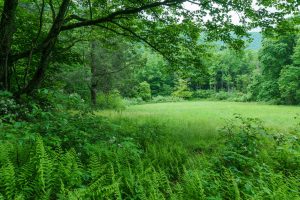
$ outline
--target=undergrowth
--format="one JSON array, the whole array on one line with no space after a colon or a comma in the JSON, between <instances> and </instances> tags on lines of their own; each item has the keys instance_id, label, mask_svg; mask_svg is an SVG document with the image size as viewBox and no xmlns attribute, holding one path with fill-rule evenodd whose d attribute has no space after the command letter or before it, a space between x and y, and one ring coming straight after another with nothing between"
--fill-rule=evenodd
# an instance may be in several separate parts
<instances>
[{"instance_id":1,"label":"undergrowth","mask_svg":"<svg viewBox=\"0 0 300 200\"><path fill-rule=\"evenodd\" d=\"M70 111L56 108L49 110L45 110L37 106L31 109L20 118L5 111L6 115L0 124L0 199L148 199L249 199L300 199L300 151L299 126L286 133L279 133L275 130L267 129L260 120L237 116L220 131L219 144L213 152L205 147L188 147L164 125L156 121L149 121L140 123L127 119L120 119L113 121L95 115L91 112Z\"/></svg>"}]
</instances>

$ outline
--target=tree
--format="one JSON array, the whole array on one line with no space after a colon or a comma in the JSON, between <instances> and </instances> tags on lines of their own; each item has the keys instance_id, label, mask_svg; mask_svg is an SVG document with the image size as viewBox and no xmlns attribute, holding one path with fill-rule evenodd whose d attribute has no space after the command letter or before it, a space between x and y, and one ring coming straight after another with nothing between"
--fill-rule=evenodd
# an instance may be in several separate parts
<instances>
[{"instance_id":1,"label":"tree","mask_svg":"<svg viewBox=\"0 0 300 200\"><path fill-rule=\"evenodd\" d=\"M300 39L298 35L298 39L296 45L294 49L294 52L292 56L293 65L299 67L300 67Z\"/></svg>"},{"instance_id":2,"label":"tree","mask_svg":"<svg viewBox=\"0 0 300 200\"><path fill-rule=\"evenodd\" d=\"M193 49L197 43L200 30L205 30L208 34L208 39L221 39L236 47L243 45L239 39L233 37L246 35L246 31L254 26L265 27L282 19L284 15L293 11L298 6L298 2L263 1L256 3L261 7L256 11L252 6L252 1L221 1L217 0L209 1L168 0L160 1L101 1L97 0L83 1L64 0L60 1L45 0L35 1L1 0L2 6L0 37L0 89L13 90L16 96L23 94L29 94L40 85L53 59L55 50L62 44L83 39L88 39L89 35L84 31L80 31L80 28L92 26L136 40L142 41L171 60L175 60L179 42L188 49ZM230 11L240 13L242 25L233 25L229 15ZM27 81L19 87L10 87L10 83L14 78L18 78L21 73ZM197 6L197 11L187 10L184 5L185 1ZM282 9L275 12L267 12L267 8L275 6ZM202 18L208 14L211 16L211 20L206 21ZM18 65L27 61L28 66Z\"/></svg>"},{"instance_id":3,"label":"tree","mask_svg":"<svg viewBox=\"0 0 300 200\"><path fill-rule=\"evenodd\" d=\"M264 43L263 41L263 46L259 54L259 59L262 66L262 72L265 77L270 80L278 79L280 74L280 72L283 66L290 64L292 62L289 55L291 55L292 50L294 45L289 45L289 44L286 40L282 39L265 39ZM293 40L292 36L289 40Z\"/></svg>"},{"instance_id":4,"label":"tree","mask_svg":"<svg viewBox=\"0 0 300 200\"><path fill-rule=\"evenodd\" d=\"M143 83L142 81L139 85L138 90L138 96L142 98L145 101L147 101L151 99L151 91L150 84L145 81Z\"/></svg>"},{"instance_id":5,"label":"tree","mask_svg":"<svg viewBox=\"0 0 300 200\"><path fill-rule=\"evenodd\" d=\"M151 51L147 49L144 49L142 55L142 59L146 62L143 65L138 68L137 67L134 71L134 77L138 82L142 82L145 81L150 84L151 91L153 96L161 95L165 93L169 94L173 91L165 91L169 86L169 88L172 86L173 82L173 73L169 70L168 72L168 68L171 68L169 63L164 60L164 58L155 52Z\"/></svg>"},{"instance_id":6,"label":"tree","mask_svg":"<svg viewBox=\"0 0 300 200\"><path fill-rule=\"evenodd\" d=\"M188 83L187 80L182 79L180 78L177 83L175 87L175 91L171 94L174 96L187 99L191 97L192 95L192 93L188 87Z\"/></svg>"},{"instance_id":7,"label":"tree","mask_svg":"<svg viewBox=\"0 0 300 200\"><path fill-rule=\"evenodd\" d=\"M281 96L281 97L285 104L299 104L300 102L300 67L290 66L286 66L282 69L279 80L278 82Z\"/></svg>"},{"instance_id":8,"label":"tree","mask_svg":"<svg viewBox=\"0 0 300 200\"><path fill-rule=\"evenodd\" d=\"M124 41L117 37L108 37L105 39L91 42L91 82L90 86L91 90L91 100L93 105L96 105L96 96L98 90L107 95L114 89L117 89L117 82L124 77L117 76L120 72L121 74L124 71L135 63L132 63L137 60L136 55L133 47Z\"/></svg>"},{"instance_id":9,"label":"tree","mask_svg":"<svg viewBox=\"0 0 300 200\"><path fill-rule=\"evenodd\" d=\"M300 102L300 50L300 39L298 39L297 43L294 49L294 52L292 56L292 60L293 64L285 66L281 71L279 80L278 81L280 91L282 100L287 104L299 104Z\"/></svg>"},{"instance_id":10,"label":"tree","mask_svg":"<svg viewBox=\"0 0 300 200\"><path fill-rule=\"evenodd\" d=\"M259 91L252 94L257 93L256 100L263 101L271 101L279 104L280 98L280 93L278 81L282 70L286 65L291 65L292 63L291 55L293 51L295 44L295 35L291 35L287 36L284 35L276 38L270 37L265 38L263 42L263 46L259 53L259 58L261 71L261 75L256 77L259 77L259 82L257 86L259 89Z\"/></svg>"}]
</instances>

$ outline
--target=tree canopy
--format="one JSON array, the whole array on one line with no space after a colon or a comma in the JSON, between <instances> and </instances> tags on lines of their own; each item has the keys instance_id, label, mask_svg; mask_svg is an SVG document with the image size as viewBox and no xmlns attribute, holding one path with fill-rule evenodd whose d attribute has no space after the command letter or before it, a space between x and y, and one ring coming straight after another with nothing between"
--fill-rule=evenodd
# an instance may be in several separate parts
<instances>
[{"instance_id":1,"label":"tree canopy","mask_svg":"<svg viewBox=\"0 0 300 200\"><path fill-rule=\"evenodd\" d=\"M227 0L229 1L172 0L156 1L158 0L118 1L90 0L64 0L60 1L46 0L2 0L0 6L1 13L0 40L0 89L13 91L16 97L24 93L29 94L41 84L51 63L58 58L53 55L60 55L67 51L73 44L79 41L87 41L97 37L103 37L103 33L107 32L123 36L129 39L143 42L151 47L171 61L177 59L183 47L188 51L193 51L199 43L200 33L205 32L206 40L222 40L234 47L239 47L243 44L240 38L247 35L247 31L255 27L269 28L283 19L289 13L296 12L299 5L297 1L256 1L249 0L245 1ZM230 13L237 13L240 18L240 24L233 24ZM95 28L90 29L91 25Z\"/></svg>"}]
</instances>

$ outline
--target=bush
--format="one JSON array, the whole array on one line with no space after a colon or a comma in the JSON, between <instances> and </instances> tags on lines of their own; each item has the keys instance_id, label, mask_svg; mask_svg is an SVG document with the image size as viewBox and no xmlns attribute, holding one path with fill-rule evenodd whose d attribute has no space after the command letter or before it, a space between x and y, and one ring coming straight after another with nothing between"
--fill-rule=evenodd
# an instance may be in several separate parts
<instances>
[{"instance_id":1,"label":"bush","mask_svg":"<svg viewBox=\"0 0 300 200\"><path fill-rule=\"evenodd\" d=\"M179 79L176 86L175 90L172 94L172 96L178 97L181 98L187 99L191 98L193 93L192 93L188 87L187 81L182 79Z\"/></svg>"},{"instance_id":2,"label":"bush","mask_svg":"<svg viewBox=\"0 0 300 200\"><path fill-rule=\"evenodd\" d=\"M162 96L158 95L160 96L153 97L151 101L151 102L155 103L170 102L180 102L184 101L184 99L180 97L172 96Z\"/></svg>"},{"instance_id":3,"label":"bush","mask_svg":"<svg viewBox=\"0 0 300 200\"><path fill-rule=\"evenodd\" d=\"M213 90L197 90L193 92L193 96L192 96L193 98L206 99L211 98L213 96L214 92Z\"/></svg>"},{"instance_id":4,"label":"bush","mask_svg":"<svg viewBox=\"0 0 300 200\"><path fill-rule=\"evenodd\" d=\"M8 92L1 92L0 90L0 121L13 123L17 121L22 121L24 120L29 121L33 118L36 118L44 110L49 110L54 108L50 106L49 105L47 100L47 105L42 105L38 104L40 99L39 98L35 99L31 97L25 97L26 100L24 100L24 97L18 100L20 101L18 102L14 99L12 94Z\"/></svg>"},{"instance_id":5,"label":"bush","mask_svg":"<svg viewBox=\"0 0 300 200\"><path fill-rule=\"evenodd\" d=\"M275 104L279 104L280 102L280 93L278 83L277 81L265 81L260 84L260 88L259 93L256 100L259 101L271 102L271 103Z\"/></svg>"},{"instance_id":6,"label":"bush","mask_svg":"<svg viewBox=\"0 0 300 200\"><path fill-rule=\"evenodd\" d=\"M87 109L87 105L84 99L82 99L80 95L76 93L67 94L62 91L57 91L59 92L47 92L50 94L45 98L50 99L52 100L51 105L60 106L66 109L70 109L83 110Z\"/></svg>"},{"instance_id":7,"label":"bush","mask_svg":"<svg viewBox=\"0 0 300 200\"><path fill-rule=\"evenodd\" d=\"M251 95L250 94L246 94L239 92L234 92L232 93L231 93L229 98L228 99L229 101L240 102L246 102L250 101L251 97Z\"/></svg>"},{"instance_id":8,"label":"bush","mask_svg":"<svg viewBox=\"0 0 300 200\"><path fill-rule=\"evenodd\" d=\"M138 97L142 98L144 102L145 101L149 101L151 98L151 91L150 84L148 82L144 81L145 82L140 83L138 89Z\"/></svg>"},{"instance_id":9,"label":"bush","mask_svg":"<svg viewBox=\"0 0 300 200\"><path fill-rule=\"evenodd\" d=\"M20 107L19 106L16 102L12 97L12 94L8 92L4 92L0 91L0 120L7 121L5 122L16 120L16 119L18 116L18 112Z\"/></svg>"},{"instance_id":10,"label":"bush","mask_svg":"<svg viewBox=\"0 0 300 200\"><path fill-rule=\"evenodd\" d=\"M223 150L224 162L233 169L241 171L246 171L249 173L250 168L254 174L257 172L255 168L263 164L273 168L279 172L298 173L300 168L300 146L299 130L290 132L283 134L276 131L265 128L263 122L254 118L243 118L237 114L234 121L229 122L223 129L225 144L225 149Z\"/></svg>"},{"instance_id":11,"label":"bush","mask_svg":"<svg viewBox=\"0 0 300 200\"><path fill-rule=\"evenodd\" d=\"M222 91L218 91L220 92L215 93L213 96L214 99L219 100L226 100L230 98L230 93L228 92Z\"/></svg>"},{"instance_id":12,"label":"bush","mask_svg":"<svg viewBox=\"0 0 300 200\"><path fill-rule=\"evenodd\" d=\"M250 101L250 95L239 92L230 92L220 91L215 93L214 91L210 90L198 90L193 93L193 97L196 98L204 99L219 100L225 100L239 102L245 102Z\"/></svg>"},{"instance_id":13,"label":"bush","mask_svg":"<svg viewBox=\"0 0 300 200\"><path fill-rule=\"evenodd\" d=\"M101 93L97 94L97 106L101 109L112 109L120 111L125 109L125 102L124 102L122 97L118 91L116 89L108 94Z\"/></svg>"},{"instance_id":14,"label":"bush","mask_svg":"<svg viewBox=\"0 0 300 200\"><path fill-rule=\"evenodd\" d=\"M22 96L20 100L23 104L26 102L26 106L29 107L33 107L34 104L36 107L40 107L43 110L50 110L54 109L59 110L71 109L80 110L87 110L89 107L85 100L78 94L77 93L73 93L69 94L62 90L56 90L40 89L35 92L32 96Z\"/></svg>"},{"instance_id":15,"label":"bush","mask_svg":"<svg viewBox=\"0 0 300 200\"><path fill-rule=\"evenodd\" d=\"M137 105L145 103L141 97L136 97L138 98L124 98L124 100L123 100L125 105L129 106L130 105Z\"/></svg>"}]
</instances>

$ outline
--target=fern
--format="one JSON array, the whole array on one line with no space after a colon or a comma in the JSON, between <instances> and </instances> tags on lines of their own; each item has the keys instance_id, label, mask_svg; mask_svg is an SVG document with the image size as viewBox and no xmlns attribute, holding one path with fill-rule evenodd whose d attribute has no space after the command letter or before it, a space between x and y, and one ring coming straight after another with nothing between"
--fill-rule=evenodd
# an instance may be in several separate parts
<instances>
[{"instance_id":1,"label":"fern","mask_svg":"<svg viewBox=\"0 0 300 200\"><path fill-rule=\"evenodd\" d=\"M35 158L37 174L36 177L36 190L41 192L41 197L45 198L49 196L52 184L54 180L52 175L53 169L53 164L51 160L49 159L44 146L43 142L41 138L37 138L36 143L36 151Z\"/></svg>"},{"instance_id":2,"label":"fern","mask_svg":"<svg viewBox=\"0 0 300 200\"><path fill-rule=\"evenodd\" d=\"M7 199L14 199L15 196L17 191L16 184L16 178L15 169L13 165L10 161L6 161L8 162L3 166L1 167L0 172L1 188L2 186L3 193Z\"/></svg>"}]
</instances>

